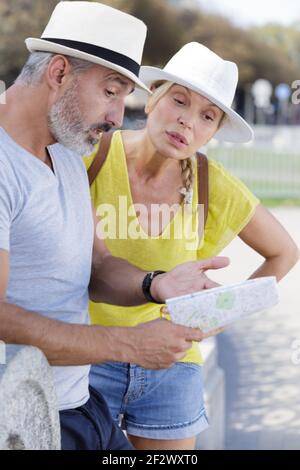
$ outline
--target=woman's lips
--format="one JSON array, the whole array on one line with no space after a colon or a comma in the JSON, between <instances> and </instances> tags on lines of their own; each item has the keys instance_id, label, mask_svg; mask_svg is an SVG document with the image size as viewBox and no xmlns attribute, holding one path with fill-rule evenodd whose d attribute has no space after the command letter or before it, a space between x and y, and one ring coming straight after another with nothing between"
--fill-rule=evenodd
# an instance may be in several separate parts
<instances>
[{"instance_id":1,"label":"woman's lips","mask_svg":"<svg viewBox=\"0 0 300 470\"><path fill-rule=\"evenodd\" d=\"M185 137L182 135L176 132L170 132L166 131L166 133L171 143L175 145L176 147L181 148L185 147L189 144L188 143Z\"/></svg>"}]
</instances>

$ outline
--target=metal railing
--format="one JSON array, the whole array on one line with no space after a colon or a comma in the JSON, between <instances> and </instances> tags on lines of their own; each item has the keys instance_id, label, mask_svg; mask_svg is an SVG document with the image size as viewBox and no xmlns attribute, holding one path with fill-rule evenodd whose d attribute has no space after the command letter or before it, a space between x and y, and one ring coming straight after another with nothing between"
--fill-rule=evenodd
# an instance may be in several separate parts
<instances>
[{"instance_id":1,"label":"metal railing","mask_svg":"<svg viewBox=\"0 0 300 470\"><path fill-rule=\"evenodd\" d=\"M260 126L255 127L255 140L253 144L240 146L225 144L220 145L215 143L206 150L209 157L219 162L233 174L239 177L259 198L290 199L300 199L300 128L289 126L284 127Z\"/></svg>"},{"instance_id":2,"label":"metal railing","mask_svg":"<svg viewBox=\"0 0 300 470\"><path fill-rule=\"evenodd\" d=\"M208 156L213 159L219 162L233 174L239 177L249 188L253 192L260 198L296 199L300 199L300 151L296 152L289 151L283 152L257 148L235 148L217 147L208 150Z\"/></svg>"}]
</instances>

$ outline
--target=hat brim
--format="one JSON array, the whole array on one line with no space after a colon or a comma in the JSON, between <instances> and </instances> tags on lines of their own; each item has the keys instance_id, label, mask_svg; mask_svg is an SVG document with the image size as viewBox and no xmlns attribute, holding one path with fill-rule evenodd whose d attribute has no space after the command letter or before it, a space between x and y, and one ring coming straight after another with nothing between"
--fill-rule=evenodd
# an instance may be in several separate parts
<instances>
[{"instance_id":1,"label":"hat brim","mask_svg":"<svg viewBox=\"0 0 300 470\"><path fill-rule=\"evenodd\" d=\"M65 55L84 60L112 69L118 72L131 80L140 88L150 93L151 93L147 86L133 73L123 67L93 55L65 46L51 42L46 40L34 38L27 38L25 41L27 49L31 52L36 52L40 51Z\"/></svg>"},{"instance_id":2,"label":"hat brim","mask_svg":"<svg viewBox=\"0 0 300 470\"><path fill-rule=\"evenodd\" d=\"M163 80L170 81L183 86L196 92L208 99L225 112L227 118L224 123L214 136L217 140L239 143L245 143L253 140L253 131L244 119L237 113L233 109L226 106L210 94L204 87L200 87L177 76L155 67L143 66L140 72L140 79L144 82L146 86L150 88L151 84L156 81Z\"/></svg>"}]
</instances>

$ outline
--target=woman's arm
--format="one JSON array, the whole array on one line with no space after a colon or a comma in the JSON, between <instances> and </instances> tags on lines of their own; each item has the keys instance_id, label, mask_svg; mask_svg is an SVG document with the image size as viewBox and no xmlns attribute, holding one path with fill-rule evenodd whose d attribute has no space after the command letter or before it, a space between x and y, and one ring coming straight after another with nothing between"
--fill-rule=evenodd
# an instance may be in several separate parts
<instances>
[{"instance_id":1,"label":"woman's arm","mask_svg":"<svg viewBox=\"0 0 300 470\"><path fill-rule=\"evenodd\" d=\"M250 279L260 277L274 275L279 281L289 272L299 259L300 255L298 247L285 229L273 215L265 208L260 204L256 210L255 214L245 228L239 233L239 237L249 246L266 259L264 262L250 277Z\"/></svg>"},{"instance_id":2,"label":"woman's arm","mask_svg":"<svg viewBox=\"0 0 300 470\"><path fill-rule=\"evenodd\" d=\"M144 304L146 301L142 288L143 279L147 273L141 270L123 259L112 256L106 247L98 223L98 219L95 210L93 209L95 228L95 232L91 276L89 288L89 292L90 300L98 303L102 302L125 306L132 306ZM151 287L151 292L152 296L163 304L167 298L175 297L210 288L215 287L215 283L207 277L205 273L207 270L224 268L229 265L229 259L224 257L215 257L203 260L187 262L177 266L170 271L154 278Z\"/></svg>"}]
</instances>

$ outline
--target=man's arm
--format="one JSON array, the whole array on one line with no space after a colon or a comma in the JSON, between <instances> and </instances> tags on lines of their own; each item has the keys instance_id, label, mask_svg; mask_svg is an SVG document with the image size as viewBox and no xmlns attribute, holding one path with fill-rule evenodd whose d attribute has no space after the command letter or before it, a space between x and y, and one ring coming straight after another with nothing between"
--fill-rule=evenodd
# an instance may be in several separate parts
<instances>
[{"instance_id":1,"label":"man's arm","mask_svg":"<svg viewBox=\"0 0 300 470\"><path fill-rule=\"evenodd\" d=\"M95 302L101 302L125 306L132 306L146 303L142 288L142 283L144 278L147 273L132 265L124 259L113 257L107 249L104 243L98 218L97 218L95 209L93 209L95 232L93 254L92 270L89 291L90 299ZM183 295L209 288L215 287L215 283L208 278L204 273L206 270L226 267L229 263L228 258L222 257L217 257L201 261L188 262L178 266L169 272L155 277L151 286L151 292L152 296L163 304L167 298Z\"/></svg>"},{"instance_id":2,"label":"man's arm","mask_svg":"<svg viewBox=\"0 0 300 470\"><path fill-rule=\"evenodd\" d=\"M7 343L32 345L38 347L43 351L51 365L75 365L90 364L108 361L117 361L137 363L144 367L154 369L169 367L175 362L183 358L186 352L192 345L192 341L200 341L203 337L202 333L198 330L175 325L165 320L160 320L140 325L135 328L112 328L74 324L70 324L45 317L37 313L30 312L6 302L6 290L8 282L9 266L9 252L0 249L0 340Z\"/></svg>"}]
</instances>

